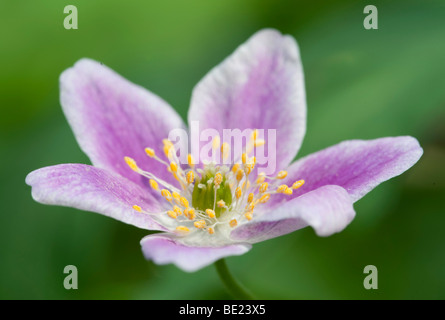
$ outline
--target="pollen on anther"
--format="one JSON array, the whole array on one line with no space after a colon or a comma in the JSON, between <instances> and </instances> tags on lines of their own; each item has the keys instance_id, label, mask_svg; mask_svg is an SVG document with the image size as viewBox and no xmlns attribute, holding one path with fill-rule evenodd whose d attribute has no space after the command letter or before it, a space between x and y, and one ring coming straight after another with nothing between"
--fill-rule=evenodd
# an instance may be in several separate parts
<instances>
[{"instance_id":1,"label":"pollen on anther","mask_svg":"<svg viewBox=\"0 0 445 320\"><path fill-rule=\"evenodd\" d=\"M173 162L170 163L170 168L172 172L176 173L178 169L178 167L177 163Z\"/></svg>"},{"instance_id":2,"label":"pollen on anther","mask_svg":"<svg viewBox=\"0 0 445 320\"><path fill-rule=\"evenodd\" d=\"M190 231L189 228L188 228L184 226L178 226L177 228L176 226L176 231L180 232L181 233L188 233Z\"/></svg>"},{"instance_id":3,"label":"pollen on anther","mask_svg":"<svg viewBox=\"0 0 445 320\"><path fill-rule=\"evenodd\" d=\"M269 183L265 182L263 183L262 183L259 189L259 192L262 193L266 192L268 188L268 184Z\"/></svg>"},{"instance_id":4,"label":"pollen on anther","mask_svg":"<svg viewBox=\"0 0 445 320\"><path fill-rule=\"evenodd\" d=\"M190 154L188 154L187 158L188 164L192 169L194 166L195 165L193 156Z\"/></svg>"},{"instance_id":5,"label":"pollen on anther","mask_svg":"<svg viewBox=\"0 0 445 320\"><path fill-rule=\"evenodd\" d=\"M288 186L284 184L282 185L281 185L278 187L276 191L278 192L276 193L284 193L288 187Z\"/></svg>"},{"instance_id":6,"label":"pollen on anther","mask_svg":"<svg viewBox=\"0 0 445 320\"><path fill-rule=\"evenodd\" d=\"M188 184L190 184L194 182L194 175L193 171L189 171L186 175L186 179Z\"/></svg>"},{"instance_id":7,"label":"pollen on anther","mask_svg":"<svg viewBox=\"0 0 445 320\"><path fill-rule=\"evenodd\" d=\"M216 215L215 214L214 210L210 209L206 209L205 211L206 213L209 217L210 218L215 218Z\"/></svg>"},{"instance_id":8,"label":"pollen on anther","mask_svg":"<svg viewBox=\"0 0 445 320\"><path fill-rule=\"evenodd\" d=\"M158 191L159 189L158 183L153 179L150 179L149 182L150 185L153 190Z\"/></svg>"},{"instance_id":9,"label":"pollen on anther","mask_svg":"<svg viewBox=\"0 0 445 320\"><path fill-rule=\"evenodd\" d=\"M180 199L181 195L178 193L174 191L172 194L173 199L174 199L177 204L180 204Z\"/></svg>"},{"instance_id":10,"label":"pollen on anther","mask_svg":"<svg viewBox=\"0 0 445 320\"><path fill-rule=\"evenodd\" d=\"M232 228L236 226L238 225L236 224L238 224L236 219L232 219L229 223L230 227L232 227Z\"/></svg>"},{"instance_id":11,"label":"pollen on anther","mask_svg":"<svg viewBox=\"0 0 445 320\"><path fill-rule=\"evenodd\" d=\"M242 189L239 187L237 187L235 191L235 195L237 199L241 198L242 194Z\"/></svg>"},{"instance_id":12,"label":"pollen on anther","mask_svg":"<svg viewBox=\"0 0 445 320\"><path fill-rule=\"evenodd\" d=\"M214 182L215 186L219 186L222 182L223 178L221 173L219 172L217 173L216 174L214 178Z\"/></svg>"},{"instance_id":13,"label":"pollen on anther","mask_svg":"<svg viewBox=\"0 0 445 320\"><path fill-rule=\"evenodd\" d=\"M184 210L184 214L191 220L194 220L196 216L195 213L195 209L191 208L187 208L185 212Z\"/></svg>"},{"instance_id":14,"label":"pollen on anther","mask_svg":"<svg viewBox=\"0 0 445 320\"><path fill-rule=\"evenodd\" d=\"M171 202L172 200L172 196L170 192L170 191L167 190L167 189L163 189L161 190L161 194L167 201Z\"/></svg>"},{"instance_id":15,"label":"pollen on anther","mask_svg":"<svg viewBox=\"0 0 445 320\"><path fill-rule=\"evenodd\" d=\"M143 212L142 211L141 207L137 205L133 205L133 209L139 212Z\"/></svg>"},{"instance_id":16,"label":"pollen on anther","mask_svg":"<svg viewBox=\"0 0 445 320\"><path fill-rule=\"evenodd\" d=\"M242 163L245 164L246 164L247 160L247 155L248 154L244 153L242 155Z\"/></svg>"},{"instance_id":17,"label":"pollen on anther","mask_svg":"<svg viewBox=\"0 0 445 320\"><path fill-rule=\"evenodd\" d=\"M174 219L177 219L177 215L176 212L175 212L171 210L167 211L168 216L169 216Z\"/></svg>"},{"instance_id":18,"label":"pollen on anther","mask_svg":"<svg viewBox=\"0 0 445 320\"><path fill-rule=\"evenodd\" d=\"M266 203L270 198L270 194L264 194L259 200L260 203Z\"/></svg>"},{"instance_id":19,"label":"pollen on anther","mask_svg":"<svg viewBox=\"0 0 445 320\"><path fill-rule=\"evenodd\" d=\"M292 189L297 189L301 187L305 182L305 180L301 180L294 182L294 184L292 185Z\"/></svg>"},{"instance_id":20,"label":"pollen on anther","mask_svg":"<svg viewBox=\"0 0 445 320\"><path fill-rule=\"evenodd\" d=\"M248 197L247 202L250 203L253 201L254 194L253 193L249 193Z\"/></svg>"},{"instance_id":21,"label":"pollen on anther","mask_svg":"<svg viewBox=\"0 0 445 320\"><path fill-rule=\"evenodd\" d=\"M152 158L155 157L155 151L151 148L145 148L145 151L148 156Z\"/></svg>"},{"instance_id":22,"label":"pollen on anther","mask_svg":"<svg viewBox=\"0 0 445 320\"><path fill-rule=\"evenodd\" d=\"M180 197L180 203L183 207L188 208L189 206L189 201L184 197Z\"/></svg>"},{"instance_id":23,"label":"pollen on anther","mask_svg":"<svg viewBox=\"0 0 445 320\"><path fill-rule=\"evenodd\" d=\"M245 212L245 217L248 221L252 220L253 216L252 212L247 212L246 214Z\"/></svg>"},{"instance_id":24,"label":"pollen on anther","mask_svg":"<svg viewBox=\"0 0 445 320\"><path fill-rule=\"evenodd\" d=\"M244 171L240 169L240 171L239 169L236 175L236 178L239 182L243 177L244 175Z\"/></svg>"},{"instance_id":25,"label":"pollen on anther","mask_svg":"<svg viewBox=\"0 0 445 320\"><path fill-rule=\"evenodd\" d=\"M214 234L214 229L211 227L210 226L207 230L209 234Z\"/></svg>"},{"instance_id":26,"label":"pollen on anther","mask_svg":"<svg viewBox=\"0 0 445 320\"><path fill-rule=\"evenodd\" d=\"M194 221L194 226L199 229L201 229L205 227L206 225L206 224L205 220L200 220L195 222Z\"/></svg>"},{"instance_id":27,"label":"pollen on anther","mask_svg":"<svg viewBox=\"0 0 445 320\"><path fill-rule=\"evenodd\" d=\"M124 156L124 159L127 164L132 170L137 172L139 169L134 159L131 158L126 156L125 158Z\"/></svg>"},{"instance_id":28,"label":"pollen on anther","mask_svg":"<svg viewBox=\"0 0 445 320\"><path fill-rule=\"evenodd\" d=\"M218 207L221 208L225 207L225 204L226 206L224 199L223 201L222 199L218 201L217 204Z\"/></svg>"},{"instance_id":29,"label":"pollen on anther","mask_svg":"<svg viewBox=\"0 0 445 320\"><path fill-rule=\"evenodd\" d=\"M173 208L173 209L177 216L182 215L182 211L180 207L179 209L179 207L175 205Z\"/></svg>"},{"instance_id":30,"label":"pollen on anther","mask_svg":"<svg viewBox=\"0 0 445 320\"><path fill-rule=\"evenodd\" d=\"M293 190L291 188L287 188L283 193L287 195L292 195L293 194Z\"/></svg>"},{"instance_id":31,"label":"pollen on anther","mask_svg":"<svg viewBox=\"0 0 445 320\"><path fill-rule=\"evenodd\" d=\"M282 179L286 178L287 174L288 174L287 171L286 171L282 170L284 171L279 171L276 177L278 179Z\"/></svg>"},{"instance_id":32,"label":"pollen on anther","mask_svg":"<svg viewBox=\"0 0 445 320\"><path fill-rule=\"evenodd\" d=\"M238 171L240 165L238 164L234 164L232 168L232 172L236 174Z\"/></svg>"}]
</instances>

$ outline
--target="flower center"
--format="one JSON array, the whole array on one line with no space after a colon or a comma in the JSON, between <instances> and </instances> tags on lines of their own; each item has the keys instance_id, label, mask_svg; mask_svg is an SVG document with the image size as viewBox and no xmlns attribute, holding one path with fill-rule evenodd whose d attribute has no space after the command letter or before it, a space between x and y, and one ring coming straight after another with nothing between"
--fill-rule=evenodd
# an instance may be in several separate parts
<instances>
[{"instance_id":1,"label":"flower center","mask_svg":"<svg viewBox=\"0 0 445 320\"><path fill-rule=\"evenodd\" d=\"M146 154L151 158L162 163L178 182L180 189L140 168L132 158L128 157L124 158L128 166L134 171L148 178L150 186L154 191L160 193L167 203L168 207L164 212L158 213L149 212L137 205L132 206L134 210L150 215L153 219L177 234L183 236L188 236L205 233L212 237L219 235L227 238L230 230L253 219L257 207L269 201L271 195L279 193L292 196L293 190L300 188L304 184L304 180L298 180L291 186L279 183L287 176L287 171L279 171L277 175L271 177L259 172L255 179L252 173L255 167L256 161L255 156L251 155L257 146L264 145L264 140L257 138L257 130L254 130L245 150L232 165L220 165L214 162L205 164L200 168L196 168L192 154L187 155L188 165L185 169L180 165L173 144L167 139L163 140L165 160L159 158L151 148L145 148ZM226 157L229 147L227 143L220 145L220 141L217 136L211 145L214 151L220 148L222 156Z\"/></svg>"}]
</instances>

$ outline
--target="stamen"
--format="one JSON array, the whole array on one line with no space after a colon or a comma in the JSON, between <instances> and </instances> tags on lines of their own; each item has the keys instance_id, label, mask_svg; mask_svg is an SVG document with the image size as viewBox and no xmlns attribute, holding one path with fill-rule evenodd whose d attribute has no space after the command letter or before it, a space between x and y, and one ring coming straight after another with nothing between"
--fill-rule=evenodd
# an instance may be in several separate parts
<instances>
[{"instance_id":1,"label":"stamen","mask_svg":"<svg viewBox=\"0 0 445 320\"><path fill-rule=\"evenodd\" d=\"M172 195L173 198L177 204L180 204L180 199L181 195L179 193L175 192L173 192Z\"/></svg>"},{"instance_id":2,"label":"stamen","mask_svg":"<svg viewBox=\"0 0 445 320\"><path fill-rule=\"evenodd\" d=\"M195 211L195 209L191 208L186 209L187 211L187 215L186 215L190 220L194 220L196 216ZM185 212L184 213L185 215Z\"/></svg>"},{"instance_id":3,"label":"stamen","mask_svg":"<svg viewBox=\"0 0 445 320\"><path fill-rule=\"evenodd\" d=\"M211 227L210 226L207 230L209 234L214 234L214 229Z\"/></svg>"},{"instance_id":4,"label":"stamen","mask_svg":"<svg viewBox=\"0 0 445 320\"><path fill-rule=\"evenodd\" d=\"M300 181L296 181L292 186L292 189L297 189L301 187L305 182L305 180L298 180Z\"/></svg>"},{"instance_id":5,"label":"stamen","mask_svg":"<svg viewBox=\"0 0 445 320\"><path fill-rule=\"evenodd\" d=\"M254 194L253 193L249 193L248 197L247 202L250 203L253 201Z\"/></svg>"},{"instance_id":6,"label":"stamen","mask_svg":"<svg viewBox=\"0 0 445 320\"><path fill-rule=\"evenodd\" d=\"M178 165L174 162L171 162L170 164L170 168L172 172L176 173L178 169Z\"/></svg>"},{"instance_id":7,"label":"stamen","mask_svg":"<svg viewBox=\"0 0 445 320\"><path fill-rule=\"evenodd\" d=\"M247 212L246 214L245 212L245 217L248 221L252 220L253 216L252 212Z\"/></svg>"},{"instance_id":8,"label":"stamen","mask_svg":"<svg viewBox=\"0 0 445 320\"><path fill-rule=\"evenodd\" d=\"M177 219L177 215L174 211L170 210L168 211L167 212L168 216L169 216L174 219Z\"/></svg>"},{"instance_id":9,"label":"stamen","mask_svg":"<svg viewBox=\"0 0 445 320\"><path fill-rule=\"evenodd\" d=\"M229 156L230 147L228 143L226 142L224 142L221 147L221 153L223 154L223 158L224 160L228 158Z\"/></svg>"},{"instance_id":10,"label":"stamen","mask_svg":"<svg viewBox=\"0 0 445 320\"><path fill-rule=\"evenodd\" d=\"M242 155L242 163L245 164L246 164L247 160L247 155L248 154L244 153Z\"/></svg>"},{"instance_id":11,"label":"stamen","mask_svg":"<svg viewBox=\"0 0 445 320\"><path fill-rule=\"evenodd\" d=\"M263 183L262 183L259 189L259 192L262 193L266 192L268 188L268 184L269 183L265 182Z\"/></svg>"},{"instance_id":12,"label":"stamen","mask_svg":"<svg viewBox=\"0 0 445 320\"><path fill-rule=\"evenodd\" d=\"M199 229L201 229L205 227L206 225L206 224L205 220L200 220L195 222L194 221L194 226Z\"/></svg>"},{"instance_id":13,"label":"stamen","mask_svg":"<svg viewBox=\"0 0 445 320\"><path fill-rule=\"evenodd\" d=\"M236 226L237 226L237 220L236 219L232 219L229 223L230 227L232 227L232 228Z\"/></svg>"},{"instance_id":14,"label":"stamen","mask_svg":"<svg viewBox=\"0 0 445 320\"><path fill-rule=\"evenodd\" d=\"M152 158L156 157L155 156L155 151L151 148L145 148L145 151L148 156Z\"/></svg>"},{"instance_id":15,"label":"stamen","mask_svg":"<svg viewBox=\"0 0 445 320\"><path fill-rule=\"evenodd\" d=\"M288 187L289 186L282 184L284 185L280 185L277 189L277 191L276 189L277 193L284 193Z\"/></svg>"},{"instance_id":16,"label":"stamen","mask_svg":"<svg viewBox=\"0 0 445 320\"><path fill-rule=\"evenodd\" d=\"M138 172L139 169L134 159L131 158L126 156L125 158L124 156L124 159L127 164L133 171Z\"/></svg>"},{"instance_id":17,"label":"stamen","mask_svg":"<svg viewBox=\"0 0 445 320\"><path fill-rule=\"evenodd\" d=\"M270 198L270 194L264 194L259 200L260 203L266 203Z\"/></svg>"},{"instance_id":18,"label":"stamen","mask_svg":"<svg viewBox=\"0 0 445 320\"><path fill-rule=\"evenodd\" d=\"M264 182L266 178L265 174L264 173L260 173L258 176L257 180L256 181L257 184L260 184Z\"/></svg>"},{"instance_id":19,"label":"stamen","mask_svg":"<svg viewBox=\"0 0 445 320\"><path fill-rule=\"evenodd\" d=\"M215 210L210 209L206 209L206 212L205 210L206 214L210 217L208 218L215 218L216 216L216 215L214 211Z\"/></svg>"},{"instance_id":20,"label":"stamen","mask_svg":"<svg viewBox=\"0 0 445 320\"><path fill-rule=\"evenodd\" d=\"M153 190L158 191L159 189L158 183L153 179L150 179L149 182L150 185Z\"/></svg>"},{"instance_id":21,"label":"stamen","mask_svg":"<svg viewBox=\"0 0 445 320\"><path fill-rule=\"evenodd\" d=\"M133 204L133 209L139 212L142 212L142 210L140 206L134 205Z\"/></svg>"},{"instance_id":22,"label":"stamen","mask_svg":"<svg viewBox=\"0 0 445 320\"><path fill-rule=\"evenodd\" d=\"M180 197L180 203L183 207L188 208L189 206L189 201L184 197Z\"/></svg>"},{"instance_id":23,"label":"stamen","mask_svg":"<svg viewBox=\"0 0 445 320\"><path fill-rule=\"evenodd\" d=\"M190 231L189 228L188 228L184 226L179 226L176 228L176 232L177 231L181 233L188 233Z\"/></svg>"},{"instance_id":24,"label":"stamen","mask_svg":"<svg viewBox=\"0 0 445 320\"><path fill-rule=\"evenodd\" d=\"M218 208L222 208L225 207L226 203L225 205L224 199L223 201L222 199L218 201L217 204Z\"/></svg>"},{"instance_id":25,"label":"stamen","mask_svg":"<svg viewBox=\"0 0 445 320\"><path fill-rule=\"evenodd\" d=\"M173 209L177 216L182 215L182 211L180 207L179 209L179 207L175 205L173 208Z\"/></svg>"},{"instance_id":26,"label":"stamen","mask_svg":"<svg viewBox=\"0 0 445 320\"><path fill-rule=\"evenodd\" d=\"M232 172L236 174L238 171L240 165L238 164L234 164L232 168Z\"/></svg>"},{"instance_id":27,"label":"stamen","mask_svg":"<svg viewBox=\"0 0 445 320\"><path fill-rule=\"evenodd\" d=\"M163 189L161 190L161 194L167 201L171 202L172 200L172 196L170 192L171 191L165 190L167 189Z\"/></svg>"},{"instance_id":28,"label":"stamen","mask_svg":"<svg viewBox=\"0 0 445 320\"><path fill-rule=\"evenodd\" d=\"M222 175L219 171L218 174L217 172L214 178L214 182L215 186L219 186L221 183L223 179Z\"/></svg>"},{"instance_id":29,"label":"stamen","mask_svg":"<svg viewBox=\"0 0 445 320\"><path fill-rule=\"evenodd\" d=\"M235 193L235 195L237 199L241 198L242 194L242 189L239 187L237 187Z\"/></svg>"},{"instance_id":30,"label":"stamen","mask_svg":"<svg viewBox=\"0 0 445 320\"><path fill-rule=\"evenodd\" d=\"M190 184L194 182L194 173L193 171L189 171L186 175L186 180L188 184Z\"/></svg>"},{"instance_id":31,"label":"stamen","mask_svg":"<svg viewBox=\"0 0 445 320\"><path fill-rule=\"evenodd\" d=\"M188 165L192 168L196 165L195 164L193 156L190 154L188 154L187 161L188 161Z\"/></svg>"},{"instance_id":32,"label":"stamen","mask_svg":"<svg viewBox=\"0 0 445 320\"><path fill-rule=\"evenodd\" d=\"M291 188L287 188L283 193L287 195L292 195L293 194L293 190Z\"/></svg>"},{"instance_id":33,"label":"stamen","mask_svg":"<svg viewBox=\"0 0 445 320\"><path fill-rule=\"evenodd\" d=\"M239 169L236 175L236 179L239 181L242 180L242 179L244 175L244 171L240 169L240 171Z\"/></svg>"},{"instance_id":34,"label":"stamen","mask_svg":"<svg viewBox=\"0 0 445 320\"><path fill-rule=\"evenodd\" d=\"M219 148L220 146L220 139L219 134L217 137L216 135L213 139L212 144L212 148L215 150Z\"/></svg>"},{"instance_id":35,"label":"stamen","mask_svg":"<svg viewBox=\"0 0 445 320\"><path fill-rule=\"evenodd\" d=\"M288 174L287 171L286 171L282 170L284 171L279 171L276 177L278 179L282 179L286 178L287 174Z\"/></svg>"},{"instance_id":36,"label":"stamen","mask_svg":"<svg viewBox=\"0 0 445 320\"><path fill-rule=\"evenodd\" d=\"M258 129L254 129L256 130L253 130L252 134L251 139L255 141L258 137Z\"/></svg>"}]
</instances>

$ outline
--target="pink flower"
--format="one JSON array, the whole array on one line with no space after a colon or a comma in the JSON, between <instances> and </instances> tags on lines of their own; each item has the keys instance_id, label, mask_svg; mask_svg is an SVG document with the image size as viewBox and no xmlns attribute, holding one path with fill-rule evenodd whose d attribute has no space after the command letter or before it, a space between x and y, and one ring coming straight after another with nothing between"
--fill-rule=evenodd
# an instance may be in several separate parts
<instances>
[{"instance_id":1,"label":"pink flower","mask_svg":"<svg viewBox=\"0 0 445 320\"><path fill-rule=\"evenodd\" d=\"M298 47L293 38L272 30L261 30L201 80L193 91L188 121L199 121L201 131L212 127L222 135L222 129L275 129L277 141L276 160L277 170L267 177L252 171L256 163L247 151L238 164L226 166L214 164L182 166L167 137L171 130L186 127L179 115L163 100L149 91L131 83L99 63L86 59L81 60L61 75L61 105L81 148L89 157L93 166L81 164L64 164L38 169L27 176L26 181L32 188L33 199L44 204L67 206L103 214L143 229L163 231L146 237L140 242L145 257L159 264L173 263L186 271L194 271L224 257L245 254L254 243L283 235L310 225L319 236L327 236L343 230L355 216L353 204L380 183L402 173L416 163L423 152L416 139L408 136L345 141L291 163L300 148L306 129L306 106L303 74ZM249 143L257 144L258 138L254 135Z\"/></svg>"}]
</instances>

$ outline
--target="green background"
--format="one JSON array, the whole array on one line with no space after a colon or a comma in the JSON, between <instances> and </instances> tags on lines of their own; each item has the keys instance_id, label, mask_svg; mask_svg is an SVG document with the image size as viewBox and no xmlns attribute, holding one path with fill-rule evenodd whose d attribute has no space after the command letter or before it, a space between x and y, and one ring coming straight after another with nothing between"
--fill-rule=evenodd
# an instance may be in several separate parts
<instances>
[{"instance_id":1,"label":"green background","mask_svg":"<svg viewBox=\"0 0 445 320\"><path fill-rule=\"evenodd\" d=\"M0 5L0 146L1 150L0 165L0 299L229 299L212 265L190 275L172 266L158 266L143 259L139 242L148 232L102 216L69 208L46 206L34 202L24 181L27 173L40 167L62 163L89 163L87 157L81 152L63 115L59 103L58 78L61 72L83 57L89 57L103 62L130 80L164 97L185 119L193 86L212 68L255 32L264 27L272 27L294 36L299 43L305 72L308 106L308 130L299 157L348 139L408 135L417 137L425 151L420 161L406 173L381 185L356 204L357 217L342 233L322 239L309 228L255 245L248 254L226 259L233 272L257 297L267 299L445 299L445 80L445 1L279 1L198 0L180 1L42 0L37 1L2 1ZM363 9L366 4L375 4L379 11L379 30L365 30ZM79 290L65 290L63 268L71 263L79 269ZM79 30L63 29L64 5L73 4L78 8ZM379 290L365 290L363 268L369 264L378 266Z\"/></svg>"}]
</instances>

